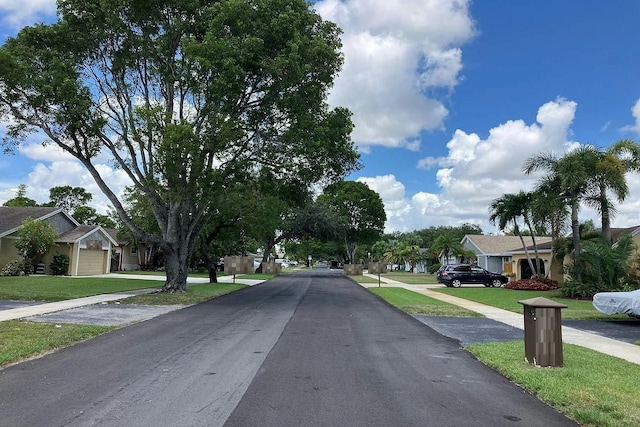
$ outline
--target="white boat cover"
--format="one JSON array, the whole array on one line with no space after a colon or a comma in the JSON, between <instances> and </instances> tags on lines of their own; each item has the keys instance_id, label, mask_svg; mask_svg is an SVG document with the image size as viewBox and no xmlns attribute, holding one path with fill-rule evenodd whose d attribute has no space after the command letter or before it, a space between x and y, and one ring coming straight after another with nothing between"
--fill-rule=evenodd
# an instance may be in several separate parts
<instances>
[{"instance_id":1,"label":"white boat cover","mask_svg":"<svg viewBox=\"0 0 640 427\"><path fill-rule=\"evenodd\" d=\"M636 316L640 316L640 289L629 292L604 292L596 293L593 298L593 306L599 311L605 314L611 315L614 314L627 314Z\"/></svg>"}]
</instances>

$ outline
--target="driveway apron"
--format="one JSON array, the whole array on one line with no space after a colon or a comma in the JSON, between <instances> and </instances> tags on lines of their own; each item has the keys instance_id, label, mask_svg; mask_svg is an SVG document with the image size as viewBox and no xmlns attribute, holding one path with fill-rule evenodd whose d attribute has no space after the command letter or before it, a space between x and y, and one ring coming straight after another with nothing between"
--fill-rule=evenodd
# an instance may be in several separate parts
<instances>
[{"instance_id":1,"label":"driveway apron","mask_svg":"<svg viewBox=\"0 0 640 427\"><path fill-rule=\"evenodd\" d=\"M83 426L90 425L123 426L421 426L564 426L577 425L473 358L455 342L393 308L346 277L325 271L281 276L266 283L108 333L94 339L0 371L0 426Z\"/></svg>"}]
</instances>

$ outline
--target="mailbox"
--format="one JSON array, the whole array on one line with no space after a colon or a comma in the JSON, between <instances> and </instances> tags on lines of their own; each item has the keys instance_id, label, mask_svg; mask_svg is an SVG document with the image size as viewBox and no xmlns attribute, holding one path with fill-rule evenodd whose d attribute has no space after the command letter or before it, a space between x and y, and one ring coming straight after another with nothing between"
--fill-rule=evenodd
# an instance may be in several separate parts
<instances>
[{"instance_id":1,"label":"mailbox","mask_svg":"<svg viewBox=\"0 0 640 427\"><path fill-rule=\"evenodd\" d=\"M525 356L528 362L536 366L548 367L547 366L559 367L563 366L563 357L561 323L561 309L568 306L545 298L539 297L525 300L518 301L524 307L524 328Z\"/></svg>"}]
</instances>

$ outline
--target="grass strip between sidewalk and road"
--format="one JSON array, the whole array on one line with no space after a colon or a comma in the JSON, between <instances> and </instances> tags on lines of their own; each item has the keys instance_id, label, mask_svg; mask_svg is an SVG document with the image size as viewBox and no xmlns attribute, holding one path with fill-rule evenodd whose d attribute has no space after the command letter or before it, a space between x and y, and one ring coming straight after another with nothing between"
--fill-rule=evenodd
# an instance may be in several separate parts
<instances>
[{"instance_id":1,"label":"grass strip between sidewalk and road","mask_svg":"<svg viewBox=\"0 0 640 427\"><path fill-rule=\"evenodd\" d=\"M563 344L564 367L543 368L532 366L525 360L524 340L497 342L471 345L466 348L479 360L563 413L584 426L595 427L634 427L640 425L640 408L637 404L638 383L637 379L640 372L638 365L576 345ZM439 291L485 304L522 313L523 308L517 301L541 296L551 298L555 293L531 291L517 291L489 288L469 288L465 289L443 289ZM428 310L430 305L446 304L419 293L400 288L369 288L369 290L407 313L416 314L416 308ZM590 301L577 301L553 298L568 305L563 314L572 312L573 318L599 318ZM428 314L437 315L437 309Z\"/></svg>"},{"instance_id":2,"label":"grass strip between sidewalk and road","mask_svg":"<svg viewBox=\"0 0 640 427\"><path fill-rule=\"evenodd\" d=\"M97 326L93 325L59 324L18 321L5 321L0 324L0 367L28 358L41 355L59 348L65 347L102 334L115 328L113 327Z\"/></svg>"},{"instance_id":3,"label":"grass strip between sidewalk and road","mask_svg":"<svg viewBox=\"0 0 640 427\"><path fill-rule=\"evenodd\" d=\"M139 295L127 298L120 302L127 304L150 305L192 305L230 293L248 286L242 284L222 283L206 284L200 284L188 285L186 292L182 293L169 294L165 293L155 293Z\"/></svg>"},{"instance_id":4,"label":"grass strip between sidewalk and road","mask_svg":"<svg viewBox=\"0 0 640 427\"><path fill-rule=\"evenodd\" d=\"M407 313L412 314L458 317L482 317L482 315L455 305L438 300L429 297L403 288L385 287L374 288L368 288L373 293L379 296L392 305Z\"/></svg>"},{"instance_id":5,"label":"grass strip between sidewalk and road","mask_svg":"<svg viewBox=\"0 0 640 427\"><path fill-rule=\"evenodd\" d=\"M583 426L612 427L634 427L640 425L640 407L637 403L639 366L635 364L579 346L565 343L563 346L564 366L551 368L533 367L524 360L524 341L513 341L509 342L478 344L471 345L466 349L484 363L496 370L515 383L529 391L545 402L577 421Z\"/></svg>"}]
</instances>

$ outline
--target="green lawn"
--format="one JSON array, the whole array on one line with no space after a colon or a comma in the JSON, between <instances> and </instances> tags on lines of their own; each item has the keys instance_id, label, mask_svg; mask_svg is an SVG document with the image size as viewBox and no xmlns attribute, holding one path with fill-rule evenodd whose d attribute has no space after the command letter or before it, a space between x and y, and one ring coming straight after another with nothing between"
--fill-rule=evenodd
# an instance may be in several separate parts
<instances>
[{"instance_id":1,"label":"green lawn","mask_svg":"<svg viewBox=\"0 0 640 427\"><path fill-rule=\"evenodd\" d=\"M640 373L638 365L579 346L568 344L563 344L564 367L546 368L533 367L524 361L524 345L523 340L503 343L473 344L467 349L484 363L498 371L515 383L523 387L544 401L585 426L610 427L634 427L640 425L640 407L638 403L638 380Z\"/></svg>"},{"instance_id":2,"label":"green lawn","mask_svg":"<svg viewBox=\"0 0 640 427\"><path fill-rule=\"evenodd\" d=\"M66 324L58 325L46 323L15 321L6 321L1 323L0 334L0 366L4 366L28 357L32 357L94 337L112 329L112 327L108 327L88 325L78 325Z\"/></svg>"},{"instance_id":3,"label":"green lawn","mask_svg":"<svg viewBox=\"0 0 640 427\"><path fill-rule=\"evenodd\" d=\"M152 305L190 305L199 303L228 293L233 292L246 287L246 285L241 284L221 283L208 284L197 284L188 286L186 292L173 294L159 293L145 294L132 297L122 300L127 304Z\"/></svg>"},{"instance_id":4,"label":"green lawn","mask_svg":"<svg viewBox=\"0 0 640 427\"><path fill-rule=\"evenodd\" d=\"M381 297L394 306L410 314L420 314L441 316L462 317L482 317L481 315L472 311L441 301L426 296L403 288L379 287L368 288L373 293Z\"/></svg>"},{"instance_id":5,"label":"green lawn","mask_svg":"<svg viewBox=\"0 0 640 427\"><path fill-rule=\"evenodd\" d=\"M575 300L560 297L558 292L550 291L532 291L512 290L501 288L452 288L432 289L438 292L444 293L466 299L503 309L518 313L523 313L523 305L518 303L518 301L539 297L543 297L559 303L565 304L569 307L561 311L562 318L569 319L628 319L629 317L625 315L619 315L613 316L605 315L595 310L590 300Z\"/></svg>"},{"instance_id":6,"label":"green lawn","mask_svg":"<svg viewBox=\"0 0 640 427\"><path fill-rule=\"evenodd\" d=\"M120 278L80 278L56 276L26 276L18 277L0 276L0 300L50 301L58 301L95 295L140 289L161 287L163 282L155 280L144 280Z\"/></svg>"}]
</instances>

